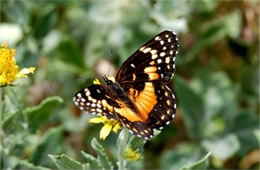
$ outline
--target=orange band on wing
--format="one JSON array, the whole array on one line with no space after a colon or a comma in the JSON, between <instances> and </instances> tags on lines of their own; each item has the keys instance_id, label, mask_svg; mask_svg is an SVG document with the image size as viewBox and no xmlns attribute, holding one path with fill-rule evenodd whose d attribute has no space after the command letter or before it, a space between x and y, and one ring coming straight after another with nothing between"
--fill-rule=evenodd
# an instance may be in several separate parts
<instances>
[{"instance_id":1,"label":"orange band on wing","mask_svg":"<svg viewBox=\"0 0 260 170\"><path fill-rule=\"evenodd\" d=\"M142 117L133 111L122 102L121 102L117 100L116 102L120 105L121 108L118 108L114 107L115 112L126 118L128 120L132 122L137 121L144 121Z\"/></svg>"},{"instance_id":2,"label":"orange band on wing","mask_svg":"<svg viewBox=\"0 0 260 170\"><path fill-rule=\"evenodd\" d=\"M157 80L159 78L159 74L155 73L147 73L149 77L149 80Z\"/></svg>"},{"instance_id":3,"label":"orange band on wing","mask_svg":"<svg viewBox=\"0 0 260 170\"><path fill-rule=\"evenodd\" d=\"M146 82L145 85L144 89L141 91L137 97L134 97L134 96L130 98L133 103L136 107L136 108L141 115L142 118L146 121L148 118L149 114L153 108L154 106L157 102L157 96L155 94L154 88L152 83L150 82Z\"/></svg>"},{"instance_id":4,"label":"orange band on wing","mask_svg":"<svg viewBox=\"0 0 260 170\"><path fill-rule=\"evenodd\" d=\"M110 112L113 112L113 106L109 105L106 100L103 99L102 102L103 107L107 108Z\"/></svg>"}]
</instances>

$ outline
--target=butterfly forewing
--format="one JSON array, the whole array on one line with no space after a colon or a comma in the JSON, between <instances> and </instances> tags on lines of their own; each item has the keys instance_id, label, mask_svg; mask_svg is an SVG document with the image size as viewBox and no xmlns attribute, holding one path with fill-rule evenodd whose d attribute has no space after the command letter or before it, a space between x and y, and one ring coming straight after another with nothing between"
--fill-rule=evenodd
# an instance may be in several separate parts
<instances>
[{"instance_id":1,"label":"butterfly forewing","mask_svg":"<svg viewBox=\"0 0 260 170\"><path fill-rule=\"evenodd\" d=\"M82 90L75 94L74 99L73 99L75 104L82 110L86 111L94 115L98 115L103 116L109 119L113 120L117 119L117 117L114 112L113 109L117 104L114 100L114 99L109 96L109 91L107 88L107 87L100 85L92 85Z\"/></svg>"},{"instance_id":2,"label":"butterfly forewing","mask_svg":"<svg viewBox=\"0 0 260 170\"><path fill-rule=\"evenodd\" d=\"M145 81L154 81L159 80L163 82L166 82L171 80L175 71L175 57L178 52L178 40L175 33L171 31L163 31L145 44L140 48L126 60L118 72L116 79L120 84L132 82Z\"/></svg>"}]
</instances>

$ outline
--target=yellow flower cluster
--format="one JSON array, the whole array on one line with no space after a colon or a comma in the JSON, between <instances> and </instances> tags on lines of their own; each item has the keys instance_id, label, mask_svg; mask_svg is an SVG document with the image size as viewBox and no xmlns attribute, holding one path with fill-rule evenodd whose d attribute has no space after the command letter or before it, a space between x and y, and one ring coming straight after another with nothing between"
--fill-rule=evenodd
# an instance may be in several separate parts
<instances>
[{"instance_id":1,"label":"yellow flower cluster","mask_svg":"<svg viewBox=\"0 0 260 170\"><path fill-rule=\"evenodd\" d=\"M11 83L20 77L27 77L27 74L32 73L34 72L35 68L33 67L27 68L23 68L23 69L19 71L19 68L14 57L15 53L15 49L8 49L8 47L6 43L3 43L0 48L0 86L10 85Z\"/></svg>"},{"instance_id":2,"label":"yellow flower cluster","mask_svg":"<svg viewBox=\"0 0 260 170\"><path fill-rule=\"evenodd\" d=\"M134 149L128 148L125 150L125 155L124 155L126 160L130 162L136 161L140 160L141 156L138 152L133 150Z\"/></svg>"}]
</instances>

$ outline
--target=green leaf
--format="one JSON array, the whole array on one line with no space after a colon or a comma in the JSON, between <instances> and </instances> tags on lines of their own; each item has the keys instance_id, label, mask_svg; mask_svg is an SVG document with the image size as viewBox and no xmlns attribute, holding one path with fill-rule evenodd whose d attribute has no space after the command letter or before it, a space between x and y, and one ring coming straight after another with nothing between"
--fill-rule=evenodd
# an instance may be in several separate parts
<instances>
[{"instance_id":1,"label":"green leaf","mask_svg":"<svg viewBox=\"0 0 260 170\"><path fill-rule=\"evenodd\" d=\"M143 149L144 145L146 142L147 141L143 139L136 136L131 136L127 145L128 148L132 148L133 150L137 150L141 152Z\"/></svg>"},{"instance_id":2,"label":"green leaf","mask_svg":"<svg viewBox=\"0 0 260 170\"><path fill-rule=\"evenodd\" d=\"M58 156L54 155L49 155L51 154L47 155L52 159L58 169L62 170L71 169L76 170L83 169L83 167L81 163L77 161L76 161L64 154Z\"/></svg>"},{"instance_id":3,"label":"green leaf","mask_svg":"<svg viewBox=\"0 0 260 170\"><path fill-rule=\"evenodd\" d=\"M5 132L5 133L9 134L13 133L17 133L21 130L23 129L22 126L21 122L21 118L18 111L10 114L8 114L8 116L3 120L2 124L2 127Z\"/></svg>"},{"instance_id":4,"label":"green leaf","mask_svg":"<svg viewBox=\"0 0 260 170\"><path fill-rule=\"evenodd\" d=\"M236 117L233 120L232 126L231 127L229 131L229 133L235 134L236 135L238 139L240 144L240 148L238 154L239 155L242 157L246 155L249 152L259 147L259 142L254 132L259 129L259 121L258 116L254 113L250 111L246 110L240 110L240 111L236 113Z\"/></svg>"},{"instance_id":5,"label":"green leaf","mask_svg":"<svg viewBox=\"0 0 260 170\"><path fill-rule=\"evenodd\" d=\"M47 5L43 8L40 10L40 14L37 20L36 25L35 25L33 30L34 32L34 36L38 39L40 40L46 36L48 32L52 31L51 30L55 25L57 19L55 7L53 4L48 4L50 5Z\"/></svg>"},{"instance_id":6,"label":"green leaf","mask_svg":"<svg viewBox=\"0 0 260 170\"><path fill-rule=\"evenodd\" d=\"M87 159L88 163L88 168L91 169L100 169L98 161L95 157L91 155L86 153L83 151L81 151L82 155Z\"/></svg>"},{"instance_id":7,"label":"green leaf","mask_svg":"<svg viewBox=\"0 0 260 170\"><path fill-rule=\"evenodd\" d=\"M23 26L27 26L28 25L29 17L29 13L27 8L26 7L25 3L22 1L11 1L13 2L7 1L3 1L1 2L2 4L0 5L3 5L2 10L3 10L5 15L6 15L10 22L8 23L16 23Z\"/></svg>"},{"instance_id":8,"label":"green leaf","mask_svg":"<svg viewBox=\"0 0 260 170\"><path fill-rule=\"evenodd\" d=\"M259 143L260 143L260 130L258 129L254 131L254 133Z\"/></svg>"},{"instance_id":9,"label":"green leaf","mask_svg":"<svg viewBox=\"0 0 260 170\"><path fill-rule=\"evenodd\" d=\"M57 48L57 56L59 56L62 61L70 65L77 66L75 67L85 68L82 56L79 52L80 51L78 47L77 47L75 42L74 42L70 39L68 37L64 37L60 43ZM73 57L73 61L72 59Z\"/></svg>"},{"instance_id":10,"label":"green leaf","mask_svg":"<svg viewBox=\"0 0 260 170\"><path fill-rule=\"evenodd\" d=\"M241 17L242 19L241 14L239 11L235 11L227 15L220 17L217 19L207 23L206 26L205 26L201 28L200 26L201 35L198 35L198 39L193 47L186 56L182 57L187 61L185 62L195 59L201 51L202 50L228 36L234 38L238 38L240 34L241 30Z\"/></svg>"},{"instance_id":11,"label":"green leaf","mask_svg":"<svg viewBox=\"0 0 260 170\"><path fill-rule=\"evenodd\" d=\"M2 148L0 150L0 165L1 169L15 169L15 167L19 162L20 161L16 158L18 157L11 156L4 152ZM2 140L1 143L2 145ZM0 146L2 147L1 144Z\"/></svg>"},{"instance_id":12,"label":"green leaf","mask_svg":"<svg viewBox=\"0 0 260 170\"><path fill-rule=\"evenodd\" d=\"M97 153L98 157L97 158L100 166L101 164L102 168L107 169L113 169L113 165L112 164L109 160L106 154L105 153L103 146L95 139L97 138L93 138L92 142L91 140L91 145L95 150Z\"/></svg>"},{"instance_id":13,"label":"green leaf","mask_svg":"<svg viewBox=\"0 0 260 170\"><path fill-rule=\"evenodd\" d=\"M208 166L209 158L211 154L210 151L205 157L198 161L190 165L186 166L185 166L181 169L186 170L186 169L189 170L193 170L191 169L196 170L206 170Z\"/></svg>"},{"instance_id":14,"label":"green leaf","mask_svg":"<svg viewBox=\"0 0 260 170\"><path fill-rule=\"evenodd\" d=\"M47 157L48 154L59 154L61 153L63 149L63 145L62 144L64 143L63 134L64 132L63 127L59 127L57 128L53 128L47 131L43 137L42 136L41 140L36 148L33 153L31 158L31 162L38 165L49 166L51 166L51 162Z\"/></svg>"},{"instance_id":15,"label":"green leaf","mask_svg":"<svg viewBox=\"0 0 260 170\"><path fill-rule=\"evenodd\" d=\"M195 162L201 158L203 156L204 152L202 152L202 149L193 143L183 142L175 146L175 148L170 150L166 150L160 157L160 168L163 169L180 169L185 165L191 164Z\"/></svg>"},{"instance_id":16,"label":"green leaf","mask_svg":"<svg viewBox=\"0 0 260 170\"><path fill-rule=\"evenodd\" d=\"M202 144L206 149L213 153L212 154L213 156L223 160L226 160L232 156L239 150L240 146L240 144L237 137L234 135L231 134L223 138L221 138L217 140L212 141L208 140L203 141Z\"/></svg>"},{"instance_id":17,"label":"green leaf","mask_svg":"<svg viewBox=\"0 0 260 170\"><path fill-rule=\"evenodd\" d=\"M25 110L25 114L27 117L28 122L29 126L29 129L34 132L35 131L43 124L46 123L53 112L57 107L57 106L63 102L62 98L61 98L57 96L52 96L54 97L49 97L43 101L37 106L32 107L28 108Z\"/></svg>"},{"instance_id":18,"label":"green leaf","mask_svg":"<svg viewBox=\"0 0 260 170\"><path fill-rule=\"evenodd\" d=\"M178 104L180 107L182 111L183 121L184 119L185 124L188 129L189 133L189 135L195 138L199 138L201 135L201 131L200 127L201 117L205 116L204 115L204 112L202 99L200 95L196 94L194 90L189 86L187 82L184 81L181 77L177 76L175 78L176 88L176 92L178 100Z\"/></svg>"},{"instance_id":19,"label":"green leaf","mask_svg":"<svg viewBox=\"0 0 260 170\"><path fill-rule=\"evenodd\" d=\"M29 162L25 161L20 161L19 164L13 169L19 169L34 170L51 170L48 168L43 167L39 166L36 166Z\"/></svg>"}]
</instances>

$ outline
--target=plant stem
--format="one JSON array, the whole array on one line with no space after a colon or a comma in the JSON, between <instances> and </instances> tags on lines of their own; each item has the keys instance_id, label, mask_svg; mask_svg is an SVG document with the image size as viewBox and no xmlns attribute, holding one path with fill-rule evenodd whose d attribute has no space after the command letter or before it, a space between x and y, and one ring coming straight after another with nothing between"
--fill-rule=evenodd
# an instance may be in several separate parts
<instances>
[{"instance_id":1,"label":"plant stem","mask_svg":"<svg viewBox=\"0 0 260 170\"><path fill-rule=\"evenodd\" d=\"M123 128L120 134L119 133L118 142L118 168L119 170L123 170L126 169L126 165L127 163L125 159L124 158L124 154L128 140L129 136L129 133L127 129Z\"/></svg>"}]
</instances>

